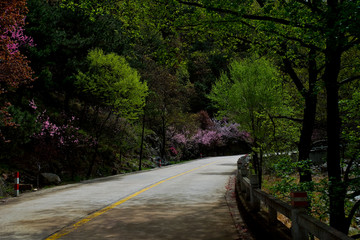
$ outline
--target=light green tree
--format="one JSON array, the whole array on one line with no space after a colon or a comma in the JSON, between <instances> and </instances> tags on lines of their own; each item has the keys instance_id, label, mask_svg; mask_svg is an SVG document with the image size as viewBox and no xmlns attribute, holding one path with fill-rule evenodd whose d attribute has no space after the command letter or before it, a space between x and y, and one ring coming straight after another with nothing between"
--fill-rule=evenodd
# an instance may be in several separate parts
<instances>
[{"instance_id":1,"label":"light green tree","mask_svg":"<svg viewBox=\"0 0 360 240\"><path fill-rule=\"evenodd\" d=\"M136 119L141 113L144 106L148 88L146 84L140 81L140 77L136 70L130 67L125 58L114 53L105 54L102 50L96 49L89 52L87 59L89 62L89 68L87 72L79 72L76 77L76 85L84 92L94 98L102 104L111 108L111 111L123 118L130 119Z\"/></svg>"},{"instance_id":2,"label":"light green tree","mask_svg":"<svg viewBox=\"0 0 360 240\"><path fill-rule=\"evenodd\" d=\"M283 103L284 98L281 87L281 80L276 68L265 58L253 57L238 61L233 61L230 65L229 70L229 74L223 73L214 85L209 96L219 110L219 115L228 117L237 122L246 130L250 132L253 138L253 149L254 153L253 162L254 168L259 177L260 184L261 183L262 167L263 158L262 154L264 150L269 150L272 140L277 137L276 129L279 125L275 123L274 117L285 111L285 107Z\"/></svg>"},{"instance_id":3,"label":"light green tree","mask_svg":"<svg viewBox=\"0 0 360 240\"><path fill-rule=\"evenodd\" d=\"M96 130L95 137L98 142L104 131L106 124L110 119L114 112L117 116L115 122L116 124L120 117L124 119L131 120L137 119L142 112L145 105L145 99L148 93L148 89L147 84L140 81L140 76L135 69L131 68L125 58L114 53L105 54L101 49L95 49L90 51L87 58L89 66L87 72L79 72L76 76L76 84L81 91L85 94L85 99L95 107L95 113L94 124L99 126ZM92 159L88 170L87 177L90 177L95 163L98 152L98 145L96 145ZM106 109L108 116L101 116L100 111L101 108Z\"/></svg>"}]
</instances>

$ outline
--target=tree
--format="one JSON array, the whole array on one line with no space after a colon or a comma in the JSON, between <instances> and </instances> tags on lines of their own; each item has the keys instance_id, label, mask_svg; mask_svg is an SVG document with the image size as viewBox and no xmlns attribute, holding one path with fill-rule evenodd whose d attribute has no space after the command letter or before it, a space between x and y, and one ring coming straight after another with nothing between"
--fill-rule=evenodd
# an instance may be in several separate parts
<instances>
[{"instance_id":1,"label":"tree","mask_svg":"<svg viewBox=\"0 0 360 240\"><path fill-rule=\"evenodd\" d=\"M100 48L107 52L113 52L122 55L124 50L124 46L125 38L122 30L123 24L113 16L105 14L95 16L92 22L86 14L77 9L73 11L59 6L60 2L51 4L46 1L40 0L28 0L29 13L27 17L28 24L25 31L32 36L38 45L30 50L28 56L32 63L31 65L39 78L34 85L34 93L38 93L50 105L57 105L60 99L59 105L61 104L64 111L70 114L71 110L69 105L70 101L76 98L75 76L79 70L86 71L86 58L90 49ZM58 98L61 94L65 98Z\"/></svg>"},{"instance_id":2,"label":"tree","mask_svg":"<svg viewBox=\"0 0 360 240\"><path fill-rule=\"evenodd\" d=\"M349 228L352 220L356 213L360 205L360 200L356 200L356 196L360 195L360 170L359 166L360 146L360 136L359 132L360 124L360 94L357 87L356 89L352 94L351 98L340 101L340 108L342 115L342 122L343 126L342 131L342 138L344 141L345 146L343 146L344 150L345 157L347 161L344 158L344 162L348 165L347 166L344 172L343 181L345 188L349 190L346 196L346 198L351 200L355 203L352 204L345 221L346 226Z\"/></svg>"},{"instance_id":3,"label":"tree","mask_svg":"<svg viewBox=\"0 0 360 240\"><path fill-rule=\"evenodd\" d=\"M250 133L253 139L253 150L254 152L253 163L255 171L259 176L259 181L261 184L262 174L262 155L267 143L272 136L268 134L268 125L267 120L272 116L278 114L281 110L282 102L283 98L280 91L280 81L279 76L275 67L271 65L269 61L264 58L259 58L253 57L239 61L235 61L230 64L229 69L229 76L224 72L215 83L209 96L219 110L219 116L228 117L238 123Z\"/></svg>"},{"instance_id":4,"label":"tree","mask_svg":"<svg viewBox=\"0 0 360 240\"><path fill-rule=\"evenodd\" d=\"M89 52L88 58L89 65L89 69L86 73L78 72L76 84L84 93L88 94L97 100L101 104L110 107L110 109L123 118L128 119L136 119L141 112L145 104L145 98L147 94L147 87L146 83L142 83L136 70L132 69L126 61L125 58L113 53L105 54L101 49L96 49Z\"/></svg>"},{"instance_id":5,"label":"tree","mask_svg":"<svg viewBox=\"0 0 360 240\"><path fill-rule=\"evenodd\" d=\"M146 120L151 124L151 128L161 139L159 155L165 160L167 156L166 150L167 148L167 134L168 128L178 122L187 106L187 99L189 88L191 91L191 86L185 85L180 83L175 75L171 74L170 70L166 67L158 64L151 59L144 58L144 68L141 70L143 78L147 81L149 88L149 95L147 99L147 104L145 110Z\"/></svg>"},{"instance_id":6,"label":"tree","mask_svg":"<svg viewBox=\"0 0 360 240\"><path fill-rule=\"evenodd\" d=\"M141 82L137 71L131 68L125 59L125 58L114 53L105 54L102 50L98 49L94 50L90 51L88 56L89 68L87 72L79 72L76 77L76 84L82 92L83 91L87 99L92 99L91 103L95 105L96 111L95 122L99 117L100 107L105 107L107 111L107 116L103 117L100 124L94 123L98 125L94 135L97 142L98 142L103 133L106 122L110 119L113 113L117 114L116 124L119 117L130 120L137 119L142 112L147 94L148 89L146 83ZM94 154L91 162L87 176L90 177L98 151L98 145L96 145Z\"/></svg>"},{"instance_id":7,"label":"tree","mask_svg":"<svg viewBox=\"0 0 360 240\"><path fill-rule=\"evenodd\" d=\"M28 84L33 81L32 76L33 72L29 65L29 62L19 49L23 45L28 45L33 46L32 39L24 35L23 28L25 25L25 16L27 12L26 1L24 0L15 1L9 0L0 1L0 79L1 88L0 91L0 126L14 126L11 120L12 119L7 109L10 105L6 97L6 93L11 92L23 85ZM0 137L4 137L0 131Z\"/></svg>"}]
</instances>

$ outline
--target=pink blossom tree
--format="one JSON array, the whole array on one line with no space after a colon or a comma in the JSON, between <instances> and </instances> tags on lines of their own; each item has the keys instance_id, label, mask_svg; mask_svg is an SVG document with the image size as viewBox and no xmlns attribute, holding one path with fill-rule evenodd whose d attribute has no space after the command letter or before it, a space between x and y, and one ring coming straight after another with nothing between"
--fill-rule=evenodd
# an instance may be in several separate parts
<instances>
[{"instance_id":1,"label":"pink blossom tree","mask_svg":"<svg viewBox=\"0 0 360 240\"><path fill-rule=\"evenodd\" d=\"M236 143L241 141L242 142L251 143L252 139L249 133L245 131L240 131L240 125L236 123L229 123L226 119L218 120L208 118L207 112L202 111L199 118L200 125L196 131L191 134L189 130L184 130L177 132L173 129L172 133L171 140L171 144L176 147L182 149L183 152L191 152L190 156L191 155L197 155L201 153L210 152L216 152L219 148L228 146L227 145Z\"/></svg>"},{"instance_id":2,"label":"pink blossom tree","mask_svg":"<svg viewBox=\"0 0 360 240\"><path fill-rule=\"evenodd\" d=\"M12 118L8 111L8 107L11 105L7 98L6 93L13 91L17 88L22 85L28 84L34 80L32 76L33 72L29 65L29 62L24 55L20 53L19 48L24 45L28 45L33 46L33 40L25 35L23 27L25 26L25 16L28 10L26 6L26 0L1 0L0 3L0 86L1 84L0 93L0 125L7 127L16 125L12 122ZM4 141L5 138L0 130L0 136Z\"/></svg>"},{"instance_id":3,"label":"pink blossom tree","mask_svg":"<svg viewBox=\"0 0 360 240\"><path fill-rule=\"evenodd\" d=\"M46 110L40 112L38 107L32 99L29 103L29 105L37 115L36 121L39 127L37 132L32 135L34 141L36 157L38 158L38 163L49 168L50 171L57 172L57 165L61 165L65 169L69 170L73 179L78 167L75 165L80 165L84 163L79 162L82 158L82 152L87 151L97 145L96 140L91 136L86 135L86 133L77 127L76 124L77 119L73 116L67 116L63 114L61 123L54 122L47 114Z\"/></svg>"}]
</instances>

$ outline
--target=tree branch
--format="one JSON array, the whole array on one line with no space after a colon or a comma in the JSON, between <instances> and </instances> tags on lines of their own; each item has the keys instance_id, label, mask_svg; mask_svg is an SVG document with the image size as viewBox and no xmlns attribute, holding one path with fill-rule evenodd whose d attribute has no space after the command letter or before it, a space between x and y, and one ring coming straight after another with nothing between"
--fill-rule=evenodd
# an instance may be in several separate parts
<instances>
[{"instance_id":1,"label":"tree branch","mask_svg":"<svg viewBox=\"0 0 360 240\"><path fill-rule=\"evenodd\" d=\"M280 36L285 38L286 39L294 41L299 43L304 47L312 49L319 51L322 51L322 49L314 45L305 43L304 41L298 38L285 35L284 35L280 33L272 32Z\"/></svg>"},{"instance_id":2,"label":"tree branch","mask_svg":"<svg viewBox=\"0 0 360 240\"><path fill-rule=\"evenodd\" d=\"M299 0L294 0L299 3L300 3L309 8L314 12L318 13L320 14L324 12L322 11L311 3L311 1Z\"/></svg>"},{"instance_id":3,"label":"tree branch","mask_svg":"<svg viewBox=\"0 0 360 240\"><path fill-rule=\"evenodd\" d=\"M265 32L277 35L286 39L289 40L297 42L302 46L306 48L313 49L319 51L323 51L322 49L316 46L305 42L301 39L284 34L283 34L279 32L273 31L263 30L263 32ZM247 26L251 26L253 29L257 29L249 24L247 24Z\"/></svg>"},{"instance_id":4,"label":"tree branch","mask_svg":"<svg viewBox=\"0 0 360 240\"><path fill-rule=\"evenodd\" d=\"M296 86L298 90L304 98L306 98L307 92L306 88L305 88L300 79L293 68L290 60L286 58L283 58L284 67L285 67L284 71L289 74L291 78Z\"/></svg>"},{"instance_id":5,"label":"tree branch","mask_svg":"<svg viewBox=\"0 0 360 240\"><path fill-rule=\"evenodd\" d=\"M355 38L353 39L346 44L342 49L344 52L352 48L353 47L357 46L360 42L360 39L354 36L351 36Z\"/></svg>"},{"instance_id":6,"label":"tree branch","mask_svg":"<svg viewBox=\"0 0 360 240\"><path fill-rule=\"evenodd\" d=\"M290 117L286 116L283 116L279 115L277 116L271 116L272 118L281 119L286 119L297 122L301 122L299 123L303 122L303 119Z\"/></svg>"},{"instance_id":7,"label":"tree branch","mask_svg":"<svg viewBox=\"0 0 360 240\"><path fill-rule=\"evenodd\" d=\"M360 234L358 234L350 236L352 239L359 239L360 238Z\"/></svg>"},{"instance_id":8,"label":"tree branch","mask_svg":"<svg viewBox=\"0 0 360 240\"><path fill-rule=\"evenodd\" d=\"M202 4L193 2L189 2L180 0L178 0L178 2L185 5L192 6L209 10L220 13L230 14L235 16L244 18L245 19L261 21L267 21L277 23L282 25L299 27L300 29L301 27L308 28L313 28L313 26L312 25L304 24L306 25L302 26L299 24L294 25L292 22L284 19L271 17L267 16L250 15L246 14L242 14L239 12L227 9L218 8L216 7L206 6Z\"/></svg>"},{"instance_id":9,"label":"tree branch","mask_svg":"<svg viewBox=\"0 0 360 240\"><path fill-rule=\"evenodd\" d=\"M264 1L262 0L256 0L256 1L259 5L262 9L264 6Z\"/></svg>"},{"instance_id":10,"label":"tree branch","mask_svg":"<svg viewBox=\"0 0 360 240\"><path fill-rule=\"evenodd\" d=\"M349 45L351 46L348 48L350 48L360 43L360 39L358 38L356 38L352 40Z\"/></svg>"},{"instance_id":11,"label":"tree branch","mask_svg":"<svg viewBox=\"0 0 360 240\"><path fill-rule=\"evenodd\" d=\"M360 75L356 76L355 76L342 80L343 81L339 82L339 85L341 85L351 82L355 80L360 79Z\"/></svg>"},{"instance_id":12,"label":"tree branch","mask_svg":"<svg viewBox=\"0 0 360 240\"><path fill-rule=\"evenodd\" d=\"M360 182L360 177L358 177L356 178L348 179L348 185L355 184L359 184Z\"/></svg>"},{"instance_id":13,"label":"tree branch","mask_svg":"<svg viewBox=\"0 0 360 240\"><path fill-rule=\"evenodd\" d=\"M360 190L356 191L346 196L349 198L354 198L360 195Z\"/></svg>"},{"instance_id":14,"label":"tree branch","mask_svg":"<svg viewBox=\"0 0 360 240\"><path fill-rule=\"evenodd\" d=\"M297 42L302 46L306 48L314 49L318 51L322 51L322 49L312 44L304 42L303 40L298 38L283 34L279 32L273 31L263 30L263 32L265 32L277 35L286 39L289 40ZM253 16L260 19L256 19L245 17L249 15L241 15L240 13L230 10L226 10L217 8L214 8L210 7L210 9L216 9L220 11L225 11L227 14L228 12L229 11L233 13L231 14L240 17L244 17L245 19L258 20L272 21L268 19L262 19L265 18L269 18L271 17L261 16ZM240 20L226 20L222 21L209 21L204 23L240 23L248 27L253 30L256 30L256 27L244 21ZM197 6L197 7L209 9L208 7L205 6L197 3L191 3L187 2L179 1L179 3L187 4L188 5ZM186 25L190 27L195 26L201 26L202 24L201 22L200 24L188 25ZM287 25L291 25L289 24L284 24Z\"/></svg>"},{"instance_id":15,"label":"tree branch","mask_svg":"<svg viewBox=\"0 0 360 240\"><path fill-rule=\"evenodd\" d=\"M235 23L240 23L252 29L255 29L255 27L245 22L238 19L233 19L235 20L228 20L210 21L205 21L195 24L190 24L178 26L177 29L183 29L187 27L194 27L203 26L207 24L218 24Z\"/></svg>"},{"instance_id":16,"label":"tree branch","mask_svg":"<svg viewBox=\"0 0 360 240\"><path fill-rule=\"evenodd\" d=\"M352 208L347 218L346 218L350 226L350 223L355 214L357 210L360 206L360 200L358 200Z\"/></svg>"},{"instance_id":17,"label":"tree branch","mask_svg":"<svg viewBox=\"0 0 360 240\"><path fill-rule=\"evenodd\" d=\"M350 170L355 159L354 156L347 165L344 175L344 182L347 183L349 182L349 176Z\"/></svg>"},{"instance_id":18,"label":"tree branch","mask_svg":"<svg viewBox=\"0 0 360 240\"><path fill-rule=\"evenodd\" d=\"M284 39L297 42L302 46L306 48L313 49L319 51L323 51L322 49L314 45L310 44L309 44L298 38L287 35L285 35L279 32L273 31L263 30L263 32L268 33L274 34L284 38ZM256 30L257 29L253 26L243 21L238 21L242 24L243 24L248 27L254 30Z\"/></svg>"}]
</instances>

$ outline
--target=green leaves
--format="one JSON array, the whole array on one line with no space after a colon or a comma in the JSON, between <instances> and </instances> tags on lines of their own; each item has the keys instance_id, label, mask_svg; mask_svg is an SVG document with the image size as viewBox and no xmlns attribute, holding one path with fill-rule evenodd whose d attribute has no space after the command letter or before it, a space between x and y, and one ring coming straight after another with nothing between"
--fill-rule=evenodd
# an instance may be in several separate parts
<instances>
[{"instance_id":1,"label":"green leaves","mask_svg":"<svg viewBox=\"0 0 360 240\"><path fill-rule=\"evenodd\" d=\"M360 127L360 92L354 92L350 98L345 100L340 101L340 106L342 113L342 120L343 124L342 135L343 139L347 142L345 154L347 158L352 159L358 159L360 155L360 149L359 151L360 141L360 135L359 131Z\"/></svg>"},{"instance_id":2,"label":"green leaves","mask_svg":"<svg viewBox=\"0 0 360 240\"><path fill-rule=\"evenodd\" d=\"M209 97L219 109L222 115L230 116L235 119L254 134L258 132L260 125L256 123L258 119L262 118L262 115L274 111L275 107L280 105L281 97L279 90L279 81L278 74L275 68L271 65L269 61L263 58L252 57L241 61L235 61L231 63L229 68L230 76L224 73L221 76L214 85Z\"/></svg>"},{"instance_id":3,"label":"green leaves","mask_svg":"<svg viewBox=\"0 0 360 240\"><path fill-rule=\"evenodd\" d=\"M118 1L103 1L83 0L78 1L68 0L62 0L61 3L61 7L73 10L77 9L78 10L79 9L89 16L89 18L93 21L95 21L96 16L99 15L109 14L116 9L116 6Z\"/></svg>"},{"instance_id":4,"label":"green leaves","mask_svg":"<svg viewBox=\"0 0 360 240\"><path fill-rule=\"evenodd\" d=\"M276 68L265 58L261 58L255 56L243 60L232 62L229 67L229 74L223 73L213 86L212 90L208 97L213 101L218 110L218 115L227 117L239 123L243 129L251 133L254 139L254 143L259 149L252 149L257 152L264 151L288 151L294 149L294 144L298 139L299 134L296 123L290 121L280 116L291 116L292 109L288 104L288 92L282 88L280 76Z\"/></svg>"},{"instance_id":5,"label":"green leaves","mask_svg":"<svg viewBox=\"0 0 360 240\"><path fill-rule=\"evenodd\" d=\"M127 62L125 58L114 53L105 54L101 49L96 49L91 51L90 51L88 56L89 68L87 73L79 72L76 77L76 85L84 92L91 97L93 97L101 103L112 108L112 110L124 118L131 119L136 119L141 112L145 104L145 98L147 95L147 87L146 83L142 83L136 70L132 69Z\"/></svg>"}]
</instances>

